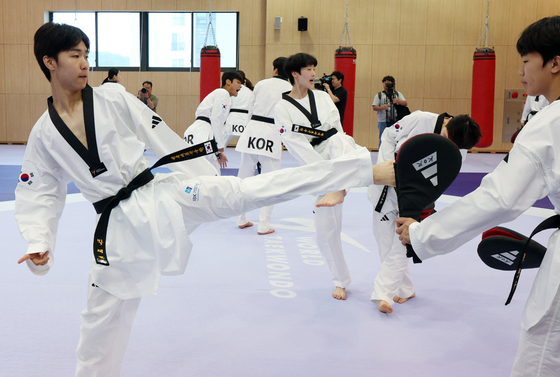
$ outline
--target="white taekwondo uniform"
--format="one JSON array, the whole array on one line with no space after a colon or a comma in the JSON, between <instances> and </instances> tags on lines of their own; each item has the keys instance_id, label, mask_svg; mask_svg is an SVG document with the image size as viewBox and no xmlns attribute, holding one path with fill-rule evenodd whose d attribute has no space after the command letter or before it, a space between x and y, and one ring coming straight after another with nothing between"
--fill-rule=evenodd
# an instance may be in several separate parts
<instances>
[{"instance_id":1,"label":"white taekwondo uniform","mask_svg":"<svg viewBox=\"0 0 560 377\"><path fill-rule=\"evenodd\" d=\"M109 265L96 264L93 258L90 266L87 307L82 313L81 335L77 351L77 376L118 376L133 320L141 297L157 294L160 276L183 274L193 245L188 236L201 223L234 216L259 207L289 200L297 196L332 191L345 186L363 186L372 184L370 153L363 148L338 160L295 169L287 169L241 180L236 177L215 177L216 171L206 159L200 158L168 165L176 172L155 175L154 179L131 193L130 197L120 202L111 213L106 240L106 253ZM27 260L29 268L37 275L46 274L53 265L58 224L65 202L67 182L73 181L87 200L93 203L116 194L149 166L149 161L144 155L144 149L151 146L159 157L185 148L185 143L156 114L130 94L113 86L105 85L94 89L88 86L83 90L85 127L88 140L87 150L58 116L53 106L41 116L30 135L16 192L15 217L22 236L28 244L27 253L50 252L50 260L46 266L36 266Z\"/></svg>"},{"instance_id":2,"label":"white taekwondo uniform","mask_svg":"<svg viewBox=\"0 0 560 377\"><path fill-rule=\"evenodd\" d=\"M242 85L237 95L238 96L231 97L231 108L226 120L226 126L227 140L226 144L234 137L239 137L243 132L249 120L249 107L253 99L253 91L244 85Z\"/></svg>"},{"instance_id":3,"label":"white taekwondo uniform","mask_svg":"<svg viewBox=\"0 0 560 377\"><path fill-rule=\"evenodd\" d=\"M307 127L311 127L311 122L302 112L291 103L284 99L275 106L275 123L281 133L282 141L290 153L299 161L302 166L319 161L332 159L350 152L357 148L353 138L345 134L340 123L339 112L329 95L322 91L313 90L316 104L318 118L321 123L316 129L326 131L334 127L338 132L317 146L313 146L309 143L314 137L301 133L292 131L294 125ZM342 215L342 204L331 207L313 207L316 233L318 246L328 264L335 286L345 288L351 283L351 277L343 253L341 239ZM304 98L296 101L310 112L309 94ZM315 203L319 201L321 197L317 197Z\"/></svg>"},{"instance_id":4,"label":"white taekwondo uniform","mask_svg":"<svg viewBox=\"0 0 560 377\"><path fill-rule=\"evenodd\" d=\"M225 123L231 108L231 97L228 91L222 88L218 88L207 95L199 105L195 113L196 119L184 132L184 139L188 145L195 145L214 138L215 139L219 149L227 147L227 136L225 128ZM220 167L216 155L211 155L207 158L216 168L220 173ZM205 117L206 120L200 119Z\"/></svg>"},{"instance_id":5,"label":"white taekwondo uniform","mask_svg":"<svg viewBox=\"0 0 560 377\"><path fill-rule=\"evenodd\" d=\"M521 123L524 124L530 119L538 112L549 104L548 100L542 95L537 96L527 96L521 118Z\"/></svg>"},{"instance_id":6,"label":"white taekwondo uniform","mask_svg":"<svg viewBox=\"0 0 560 377\"><path fill-rule=\"evenodd\" d=\"M282 148L280 135L274 123L274 109L276 105L282 98L282 93L293 89L288 80L277 76L259 81L255 86L249 111L251 116L255 115L259 120L251 119L239 139L235 150L242 153L238 176L240 178L245 178L254 175L257 163L261 163L261 173L266 173L280 169ZM274 206L261 207L259 218L258 233L265 233L269 230L271 215ZM237 218L237 225L241 226L249 222L248 218L243 214Z\"/></svg>"},{"instance_id":7,"label":"white taekwondo uniform","mask_svg":"<svg viewBox=\"0 0 560 377\"><path fill-rule=\"evenodd\" d=\"M385 187L372 185L368 189L368 199L374 204L373 217L373 232L377 243L381 261L381 266L374 283L374 290L371 296L371 301L378 305L382 299L391 305L395 295L401 298L407 298L416 292L411 278L406 255L406 249L399 240L399 236L395 233L396 227L395 221L398 216L398 206L396 193L394 187L388 187L386 198L382 193ZM426 133L434 133L439 118L440 120L438 133L440 133L442 123L447 114L438 114L420 111L416 111L402 119L392 126L385 129L379 149L377 163L385 161L393 160L403 144L411 137ZM380 203L380 197L385 197L384 203Z\"/></svg>"},{"instance_id":8,"label":"white taekwondo uniform","mask_svg":"<svg viewBox=\"0 0 560 377\"><path fill-rule=\"evenodd\" d=\"M484 177L478 189L421 222L410 226L410 235L413 248L421 260L450 252L485 231L499 224L512 221L533 205L535 201L548 195L556 213L560 213L560 101L555 101L533 117L518 137L506 159L491 173ZM560 244L558 240L560 233L557 229L550 237L547 251L540 267L525 307L521 323L522 331L512 376L557 376L560 369L560 297ZM530 234L533 229L527 229L526 234Z\"/></svg>"}]
</instances>

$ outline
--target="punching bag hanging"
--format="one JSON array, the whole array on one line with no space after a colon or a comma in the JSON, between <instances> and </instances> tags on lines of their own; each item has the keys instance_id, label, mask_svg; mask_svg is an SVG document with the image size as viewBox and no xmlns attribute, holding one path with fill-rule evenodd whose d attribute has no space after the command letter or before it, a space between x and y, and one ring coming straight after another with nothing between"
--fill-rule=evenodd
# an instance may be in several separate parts
<instances>
[{"instance_id":1,"label":"punching bag hanging","mask_svg":"<svg viewBox=\"0 0 560 377\"><path fill-rule=\"evenodd\" d=\"M344 114L343 129L348 135L353 136L354 107L355 91L356 66L357 52L352 46L352 42L348 25L348 0L346 0L346 14L345 23L339 47L335 52L335 71L340 71L344 76L343 86L347 91L347 100ZM347 32L350 47L342 47L344 36Z\"/></svg>"},{"instance_id":2,"label":"punching bag hanging","mask_svg":"<svg viewBox=\"0 0 560 377\"><path fill-rule=\"evenodd\" d=\"M221 67L220 66L220 52L217 46L205 46L201 49L200 70L200 103L212 91L221 87L220 76Z\"/></svg>"},{"instance_id":3,"label":"punching bag hanging","mask_svg":"<svg viewBox=\"0 0 560 377\"><path fill-rule=\"evenodd\" d=\"M220 52L217 46L217 42L212 23L212 1L210 0L210 6L209 11L207 32L205 37L204 46L201 50L200 69L200 96L199 101L201 102L212 91L221 87L220 76L221 69L220 60ZM208 36L210 31L212 31L212 35L214 40L215 46L207 45Z\"/></svg>"},{"instance_id":4,"label":"punching bag hanging","mask_svg":"<svg viewBox=\"0 0 560 377\"><path fill-rule=\"evenodd\" d=\"M493 142L494 98L495 88L495 53L494 49L488 47L488 37L490 33L488 25L489 15L489 0L488 4L486 20L486 24L474 54L473 63L472 97L471 106L471 117L477 122L481 129L482 137L476 147L483 148L491 146ZM485 48L479 48L478 46L484 34L485 40Z\"/></svg>"},{"instance_id":5,"label":"punching bag hanging","mask_svg":"<svg viewBox=\"0 0 560 377\"><path fill-rule=\"evenodd\" d=\"M340 71L344 76L344 87L347 91L347 100L344 114L343 129L348 135L353 136L354 107L355 89L356 65L356 61L357 55L356 50L352 47L339 47L335 53L335 71Z\"/></svg>"}]
</instances>

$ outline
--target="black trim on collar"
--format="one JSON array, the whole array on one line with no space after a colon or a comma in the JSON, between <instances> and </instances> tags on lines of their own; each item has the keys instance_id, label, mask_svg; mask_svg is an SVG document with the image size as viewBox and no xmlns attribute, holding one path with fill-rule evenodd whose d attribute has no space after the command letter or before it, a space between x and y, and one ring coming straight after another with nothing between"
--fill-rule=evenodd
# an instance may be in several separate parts
<instances>
[{"instance_id":1,"label":"black trim on collar","mask_svg":"<svg viewBox=\"0 0 560 377\"><path fill-rule=\"evenodd\" d=\"M438 116L434 130L434 133L439 134L441 134L442 129L443 125L443 122L445 118L452 118L454 117L446 113L443 113Z\"/></svg>"},{"instance_id":2,"label":"black trim on collar","mask_svg":"<svg viewBox=\"0 0 560 377\"><path fill-rule=\"evenodd\" d=\"M95 130L93 92L92 88L88 85L82 91L83 111L85 131L88 148L84 146L64 122L57 112L53 104L53 97L48 97L48 109L50 118L54 125L61 135L88 166L90 172L94 178L107 170L103 163L99 157Z\"/></svg>"},{"instance_id":3,"label":"black trim on collar","mask_svg":"<svg viewBox=\"0 0 560 377\"><path fill-rule=\"evenodd\" d=\"M286 92L281 95L283 99L289 102L293 105L305 115L310 122L312 128L315 128L321 126L321 122L318 120L318 116L316 103L313 92L312 90L308 90L309 101L310 105L311 113L305 109L302 105L293 98L288 95L291 92Z\"/></svg>"}]
</instances>

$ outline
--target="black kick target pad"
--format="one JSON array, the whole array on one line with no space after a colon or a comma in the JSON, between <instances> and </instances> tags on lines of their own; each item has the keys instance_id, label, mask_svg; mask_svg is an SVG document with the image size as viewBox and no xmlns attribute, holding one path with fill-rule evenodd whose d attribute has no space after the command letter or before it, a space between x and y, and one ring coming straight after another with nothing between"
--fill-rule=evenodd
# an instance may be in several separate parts
<instances>
[{"instance_id":1,"label":"black kick target pad","mask_svg":"<svg viewBox=\"0 0 560 377\"><path fill-rule=\"evenodd\" d=\"M458 148L452 141L438 134L422 134L411 138L402 145L396 157L395 168L396 190L400 217L407 217L419 220L423 210L429 205L437 200L456 178L460 170L462 162L462 157ZM407 256L413 258L414 263L421 263L410 245L407 245Z\"/></svg>"},{"instance_id":2,"label":"black kick target pad","mask_svg":"<svg viewBox=\"0 0 560 377\"><path fill-rule=\"evenodd\" d=\"M482 240L478 246L478 255L485 264L494 269L509 271L516 270L523 255L523 249L529 238L510 229L501 227L495 227L483 233ZM539 268L547 249L539 243L531 239L525 249L525 257L521 265L521 269Z\"/></svg>"}]
</instances>

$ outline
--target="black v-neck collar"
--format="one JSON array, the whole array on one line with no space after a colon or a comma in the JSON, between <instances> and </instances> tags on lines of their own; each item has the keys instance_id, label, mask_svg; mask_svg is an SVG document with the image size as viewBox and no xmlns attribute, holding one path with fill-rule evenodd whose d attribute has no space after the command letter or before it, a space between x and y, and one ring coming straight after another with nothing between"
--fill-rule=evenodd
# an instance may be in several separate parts
<instances>
[{"instance_id":1,"label":"black v-neck collar","mask_svg":"<svg viewBox=\"0 0 560 377\"><path fill-rule=\"evenodd\" d=\"M312 128L315 128L321 126L321 123L318 119L318 115L317 108L313 92L312 90L308 90L309 101L310 105L311 113L304 108L300 103L293 98L289 96L290 92L286 92L282 94L282 98L286 100L292 104L305 115L310 122Z\"/></svg>"},{"instance_id":2,"label":"black v-neck collar","mask_svg":"<svg viewBox=\"0 0 560 377\"><path fill-rule=\"evenodd\" d=\"M100 161L97 144L95 129L94 115L93 92L92 88L88 85L82 90L83 112L86 137L88 148L84 146L64 122L57 112L53 104L53 97L48 97L48 109L50 118L54 125L61 135L84 161L88 165L90 172L94 178L98 175L106 171L104 164Z\"/></svg>"},{"instance_id":3,"label":"black v-neck collar","mask_svg":"<svg viewBox=\"0 0 560 377\"><path fill-rule=\"evenodd\" d=\"M446 118L452 118L454 117L446 113L443 113L438 116L434 130L434 133L439 134L441 134L443 123L443 122L445 119Z\"/></svg>"}]
</instances>

